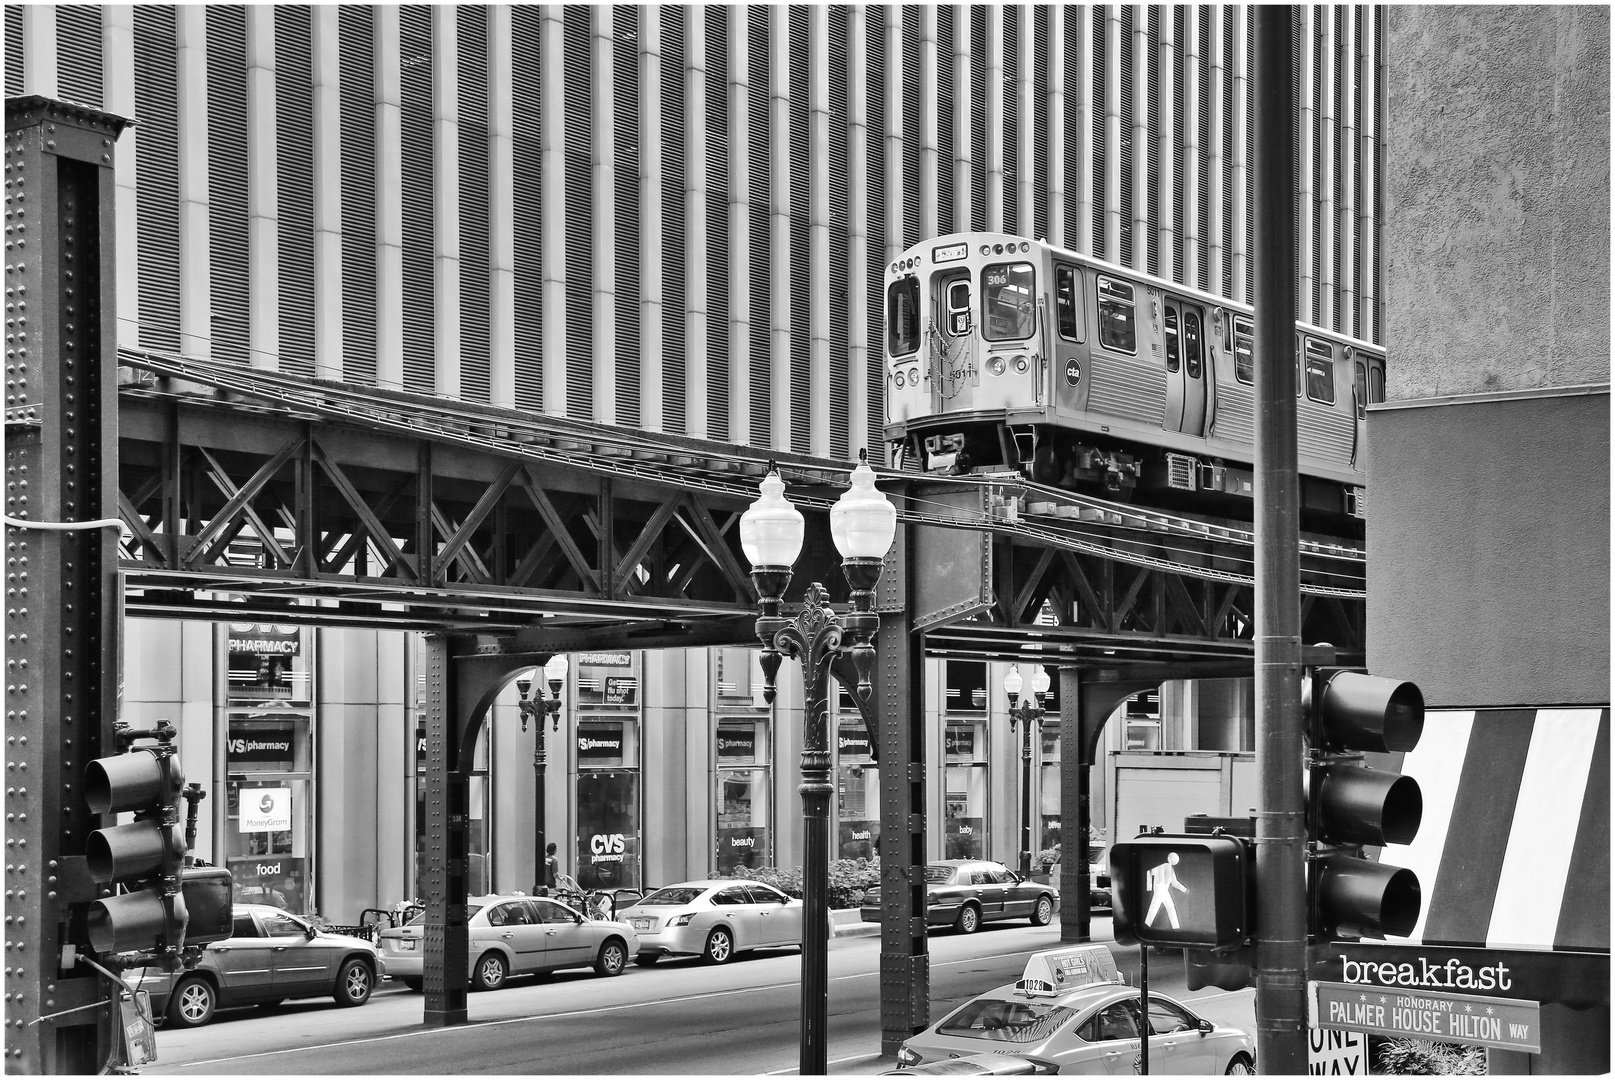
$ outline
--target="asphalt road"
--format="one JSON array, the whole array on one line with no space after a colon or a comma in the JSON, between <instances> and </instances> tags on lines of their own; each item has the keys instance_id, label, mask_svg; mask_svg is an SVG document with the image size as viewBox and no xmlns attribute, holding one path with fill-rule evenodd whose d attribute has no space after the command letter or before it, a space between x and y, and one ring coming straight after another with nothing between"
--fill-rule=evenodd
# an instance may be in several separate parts
<instances>
[{"instance_id":1,"label":"asphalt road","mask_svg":"<svg viewBox=\"0 0 1615 1080\"><path fill-rule=\"evenodd\" d=\"M790 1075L798 1068L800 956L794 949L746 955L720 968L689 961L665 961L652 969L634 967L612 980L581 971L515 981L502 991L469 995L469 1024L447 1028L425 1027L422 996L389 982L360 1009L338 1009L327 999L221 1013L203 1029L162 1028L158 1034L158 1061L140 1072L177 1075L305 1074ZM835 938L829 948L829 1058L831 1074L872 1074L896 1064L880 1055L879 938ZM986 989L1018 979L1029 953L1059 946L1058 926L991 925L968 937L945 931L931 936L931 1020ZM1150 988L1189 1000L1206 1016L1254 1031L1253 992L1202 991L1187 997L1177 957L1151 955ZM1114 947L1119 967L1136 982L1138 949ZM1095 939L1108 936L1108 920L1095 920Z\"/></svg>"}]
</instances>

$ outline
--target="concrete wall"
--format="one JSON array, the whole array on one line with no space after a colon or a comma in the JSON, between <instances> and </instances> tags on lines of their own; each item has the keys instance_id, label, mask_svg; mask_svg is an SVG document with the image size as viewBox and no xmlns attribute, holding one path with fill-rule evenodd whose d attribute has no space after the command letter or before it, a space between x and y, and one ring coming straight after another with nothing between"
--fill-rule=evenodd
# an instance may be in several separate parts
<instances>
[{"instance_id":1,"label":"concrete wall","mask_svg":"<svg viewBox=\"0 0 1615 1080\"><path fill-rule=\"evenodd\" d=\"M1609 703L1610 403L1607 385L1592 393L1570 391L1378 407L1370 410L1368 479L1374 507L1368 521L1368 665L1371 671L1417 681L1433 708Z\"/></svg>"},{"instance_id":2,"label":"concrete wall","mask_svg":"<svg viewBox=\"0 0 1615 1080\"><path fill-rule=\"evenodd\" d=\"M1610 11L1606 6L1392 6L1388 7L1384 251L1389 400L1599 382L1609 379Z\"/></svg>"}]
</instances>

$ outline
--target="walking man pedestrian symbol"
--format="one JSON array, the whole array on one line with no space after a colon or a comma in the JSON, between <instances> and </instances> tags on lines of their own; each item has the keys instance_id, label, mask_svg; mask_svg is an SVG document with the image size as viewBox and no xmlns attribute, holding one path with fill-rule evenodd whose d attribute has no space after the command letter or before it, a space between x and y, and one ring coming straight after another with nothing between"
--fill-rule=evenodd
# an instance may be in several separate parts
<instances>
[{"instance_id":1,"label":"walking man pedestrian symbol","mask_svg":"<svg viewBox=\"0 0 1615 1080\"><path fill-rule=\"evenodd\" d=\"M1153 925L1156 916L1164 907L1172 929L1179 929L1179 920L1170 890L1174 888L1187 893L1188 889L1178 881L1174 868L1179 861L1177 852L1170 852L1166 861L1147 871L1147 879L1151 893L1151 903L1144 921L1146 926Z\"/></svg>"}]
</instances>

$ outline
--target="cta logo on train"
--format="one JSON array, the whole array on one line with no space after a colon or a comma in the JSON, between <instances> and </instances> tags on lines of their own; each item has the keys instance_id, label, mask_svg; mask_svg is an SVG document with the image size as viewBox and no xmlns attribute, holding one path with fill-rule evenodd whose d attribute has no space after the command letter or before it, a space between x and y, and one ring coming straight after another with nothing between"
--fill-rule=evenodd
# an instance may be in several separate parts
<instances>
[{"instance_id":1,"label":"cta logo on train","mask_svg":"<svg viewBox=\"0 0 1615 1080\"><path fill-rule=\"evenodd\" d=\"M888 267L886 278L886 434L900 468L944 475L1014 471L1037 483L1108 499L1249 521L1254 511L1254 311L1245 305L1022 237L999 233L959 233L918 244ZM1306 324L1296 324L1297 442L1303 529L1362 537L1366 406L1384 399L1384 349L1368 342Z\"/></svg>"}]
</instances>

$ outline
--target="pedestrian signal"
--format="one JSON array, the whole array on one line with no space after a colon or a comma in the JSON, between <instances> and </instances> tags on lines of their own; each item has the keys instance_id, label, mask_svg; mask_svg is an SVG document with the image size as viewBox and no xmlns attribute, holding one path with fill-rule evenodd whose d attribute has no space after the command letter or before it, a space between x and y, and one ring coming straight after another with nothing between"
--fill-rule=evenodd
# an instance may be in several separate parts
<instances>
[{"instance_id":1,"label":"pedestrian signal","mask_svg":"<svg viewBox=\"0 0 1615 1080\"><path fill-rule=\"evenodd\" d=\"M1248 940L1254 931L1248 878L1255 861L1251 849L1244 839L1230 836L1148 834L1114 844L1110 850L1113 897L1113 934L1118 943L1193 948L1217 951L1236 948Z\"/></svg>"},{"instance_id":2,"label":"pedestrian signal","mask_svg":"<svg viewBox=\"0 0 1615 1080\"><path fill-rule=\"evenodd\" d=\"M170 721L160 720L156 728L137 731L119 721L116 736L126 752L90 761L85 774L85 799L92 813L107 815L133 812L133 822L101 828L88 837L85 853L87 866L95 882L125 890L93 901L88 912L87 929L91 949L100 954L177 951L183 944L187 917L180 879L186 848L180 829L178 806L184 780L172 742L175 731ZM133 747L133 741L152 738L157 745Z\"/></svg>"},{"instance_id":3,"label":"pedestrian signal","mask_svg":"<svg viewBox=\"0 0 1615 1080\"><path fill-rule=\"evenodd\" d=\"M1321 668L1308 673L1303 700L1308 741L1308 836L1309 840L1308 929L1313 939L1407 936L1417 923L1422 902L1420 885L1414 872L1366 858L1363 848L1412 842L1422 819L1422 795L1416 780L1393 771L1366 766L1362 754L1411 751L1422 733L1424 710L1423 694L1413 683L1342 669Z\"/></svg>"}]
</instances>

